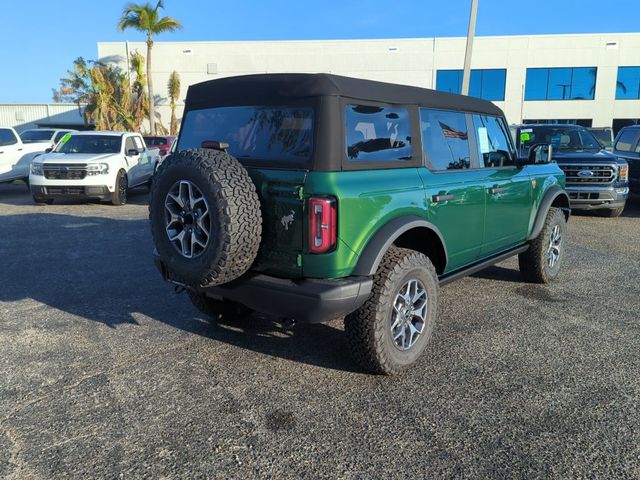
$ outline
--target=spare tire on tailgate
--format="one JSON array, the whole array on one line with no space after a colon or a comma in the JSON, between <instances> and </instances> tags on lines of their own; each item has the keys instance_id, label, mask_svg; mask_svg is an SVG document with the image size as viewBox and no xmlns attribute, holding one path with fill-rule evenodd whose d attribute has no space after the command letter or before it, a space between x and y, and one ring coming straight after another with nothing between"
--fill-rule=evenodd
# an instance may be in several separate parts
<instances>
[{"instance_id":1,"label":"spare tire on tailgate","mask_svg":"<svg viewBox=\"0 0 640 480\"><path fill-rule=\"evenodd\" d=\"M194 286L214 286L229 282L239 277L249 269L256 258L261 241L262 221L259 199L255 187L246 170L233 156L221 151L209 149L193 149L179 152L167 158L160 166L151 187L149 205L149 216L154 243L161 260L169 270L187 283Z\"/></svg>"}]
</instances>

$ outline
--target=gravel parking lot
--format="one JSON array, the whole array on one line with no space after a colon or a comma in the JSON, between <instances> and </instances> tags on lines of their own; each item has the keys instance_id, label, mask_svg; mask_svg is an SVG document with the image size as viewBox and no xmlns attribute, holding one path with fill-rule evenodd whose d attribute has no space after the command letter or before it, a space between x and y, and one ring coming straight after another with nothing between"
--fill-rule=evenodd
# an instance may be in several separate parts
<instances>
[{"instance_id":1,"label":"gravel parking lot","mask_svg":"<svg viewBox=\"0 0 640 480\"><path fill-rule=\"evenodd\" d=\"M299 325L289 332L270 319L255 317L229 324L208 324L186 299L162 281L152 263L145 188L132 192L129 206L69 204L36 207L23 184L0 186L0 478L451 478L640 477L640 207L636 201L619 220L576 214L570 222L571 243L561 280L548 288L521 282L514 259L443 288L436 335L418 367L397 378L371 376L356 370L348 355L340 321L325 325Z\"/></svg>"}]
</instances>

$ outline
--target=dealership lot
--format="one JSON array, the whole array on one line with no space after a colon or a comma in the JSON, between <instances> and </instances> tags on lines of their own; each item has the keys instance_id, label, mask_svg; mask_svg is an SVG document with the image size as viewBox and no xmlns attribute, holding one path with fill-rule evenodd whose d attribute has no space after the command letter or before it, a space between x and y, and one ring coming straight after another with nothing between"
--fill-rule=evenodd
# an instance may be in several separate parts
<instances>
[{"instance_id":1,"label":"dealership lot","mask_svg":"<svg viewBox=\"0 0 640 480\"><path fill-rule=\"evenodd\" d=\"M125 207L74 203L34 206L24 184L0 185L0 259L0 477L26 478L87 477L353 478L494 477L573 477L636 478L640 476L640 283L640 202L636 199L618 220L578 214L571 219L567 262L559 282L546 287L521 282L514 259L443 288L435 337L418 367L397 378L371 376L358 371L347 354L340 321L325 325L300 325L288 332L271 319L254 317L231 324L210 325L183 295L175 295L152 265L146 188L135 189Z\"/></svg>"}]
</instances>

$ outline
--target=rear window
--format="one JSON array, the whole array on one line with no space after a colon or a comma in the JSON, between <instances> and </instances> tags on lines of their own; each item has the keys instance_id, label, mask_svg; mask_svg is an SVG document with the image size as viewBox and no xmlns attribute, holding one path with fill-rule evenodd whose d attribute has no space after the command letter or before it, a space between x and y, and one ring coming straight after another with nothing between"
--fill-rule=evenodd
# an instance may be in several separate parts
<instances>
[{"instance_id":1,"label":"rear window","mask_svg":"<svg viewBox=\"0 0 640 480\"><path fill-rule=\"evenodd\" d=\"M239 159L263 161L280 161L296 163L309 160L313 146L313 109L304 107L243 107L223 107L189 111L186 115L179 141L178 150L200 148L203 141L220 141L228 144L230 153Z\"/></svg>"},{"instance_id":2,"label":"rear window","mask_svg":"<svg viewBox=\"0 0 640 480\"><path fill-rule=\"evenodd\" d=\"M616 143L615 148L617 150L629 152L633 150L633 148L637 141L639 136L640 130L634 129L628 129L623 131L622 132L618 140Z\"/></svg>"}]
</instances>

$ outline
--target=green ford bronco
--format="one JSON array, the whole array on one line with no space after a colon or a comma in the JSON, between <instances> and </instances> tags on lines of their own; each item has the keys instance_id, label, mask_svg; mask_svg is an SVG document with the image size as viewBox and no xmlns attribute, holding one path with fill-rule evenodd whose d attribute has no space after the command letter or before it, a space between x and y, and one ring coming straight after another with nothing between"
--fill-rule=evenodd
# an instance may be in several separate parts
<instances>
[{"instance_id":1,"label":"green ford bronco","mask_svg":"<svg viewBox=\"0 0 640 480\"><path fill-rule=\"evenodd\" d=\"M365 370L393 375L413 364L424 350L435 326L439 286L516 255L525 280L545 283L555 279L563 262L569 204L563 172L551 160L551 146L542 143L532 146L526 159L519 159L502 111L488 101L418 88L323 74L263 74L221 79L190 86L176 151L161 164L151 189L150 222L156 250L155 261L165 279L186 289L195 307L212 316L223 307L251 310L304 322L321 322L343 317L352 356Z\"/></svg>"}]
</instances>

